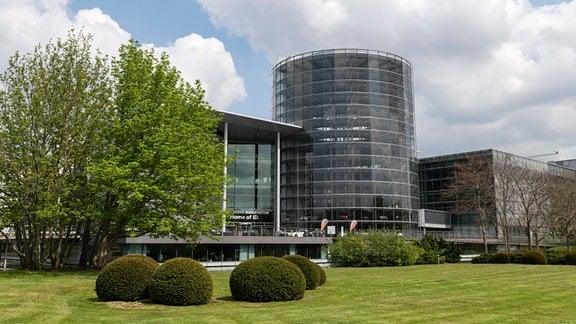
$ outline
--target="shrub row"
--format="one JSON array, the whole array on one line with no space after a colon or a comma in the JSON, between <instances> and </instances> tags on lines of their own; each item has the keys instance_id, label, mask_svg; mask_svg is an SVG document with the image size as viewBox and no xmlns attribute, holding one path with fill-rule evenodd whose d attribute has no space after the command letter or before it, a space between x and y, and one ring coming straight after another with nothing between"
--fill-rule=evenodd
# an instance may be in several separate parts
<instances>
[{"instance_id":1,"label":"shrub row","mask_svg":"<svg viewBox=\"0 0 576 324\"><path fill-rule=\"evenodd\" d=\"M483 254L476 257L472 259L472 263L507 263L530 264L538 264L543 265L547 264L547 259L546 255L542 252L538 251L527 251L525 252L516 252L508 254L503 252L499 252L488 254Z\"/></svg>"},{"instance_id":2,"label":"shrub row","mask_svg":"<svg viewBox=\"0 0 576 324\"><path fill-rule=\"evenodd\" d=\"M508 254L501 252L480 255L472 260L473 263L508 263L531 264L542 264L565 265L576 265L576 251L567 251L566 247L552 247L541 252L537 251L515 252Z\"/></svg>"},{"instance_id":3,"label":"shrub row","mask_svg":"<svg viewBox=\"0 0 576 324\"><path fill-rule=\"evenodd\" d=\"M557 264L576 265L576 252L572 251L568 251L566 247L554 247L544 251L548 259L548 264Z\"/></svg>"},{"instance_id":4,"label":"shrub row","mask_svg":"<svg viewBox=\"0 0 576 324\"><path fill-rule=\"evenodd\" d=\"M149 298L155 303L170 305L193 305L206 304L211 300L213 289L212 278L206 269L199 263L189 258L176 258L168 260L160 266L151 258L141 255L126 255L112 262L105 267L98 276L96 282L96 290L99 300L106 301L134 301ZM293 300L302 298L305 290L314 289L326 282L326 274L320 266L305 257L298 255L290 255L282 258L274 257L258 257L242 262L232 272L230 278L230 289L234 299L239 300L257 302Z\"/></svg>"},{"instance_id":5,"label":"shrub row","mask_svg":"<svg viewBox=\"0 0 576 324\"><path fill-rule=\"evenodd\" d=\"M188 258L175 258L167 261L160 266L156 261L149 257L137 254L120 257L103 268L96 280L95 290L100 301L134 301L149 298L155 303L170 305L190 305L205 304L209 302L212 296L213 288L212 278L206 269L198 262Z\"/></svg>"}]
</instances>

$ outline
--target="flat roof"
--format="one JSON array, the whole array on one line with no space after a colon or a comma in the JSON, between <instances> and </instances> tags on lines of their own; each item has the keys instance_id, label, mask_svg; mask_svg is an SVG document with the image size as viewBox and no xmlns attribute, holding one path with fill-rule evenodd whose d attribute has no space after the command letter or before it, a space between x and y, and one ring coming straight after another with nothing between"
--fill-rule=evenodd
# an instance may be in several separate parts
<instances>
[{"instance_id":1,"label":"flat roof","mask_svg":"<svg viewBox=\"0 0 576 324\"><path fill-rule=\"evenodd\" d=\"M295 125L258 118L225 111L218 111L223 117L217 131L219 135L224 135L224 125L228 123L228 137L229 141L264 143L274 143L276 140L276 134L280 133L281 136L297 134L298 133L304 132L303 128Z\"/></svg>"}]
</instances>

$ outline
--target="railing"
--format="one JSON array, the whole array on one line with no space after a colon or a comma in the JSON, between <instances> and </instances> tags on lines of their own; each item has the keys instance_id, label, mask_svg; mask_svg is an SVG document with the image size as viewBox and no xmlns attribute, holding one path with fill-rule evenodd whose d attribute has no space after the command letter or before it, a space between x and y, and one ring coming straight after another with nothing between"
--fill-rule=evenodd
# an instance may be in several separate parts
<instances>
[{"instance_id":1,"label":"railing","mask_svg":"<svg viewBox=\"0 0 576 324\"><path fill-rule=\"evenodd\" d=\"M471 231L467 231L463 232L459 231L431 231L403 231L402 234L407 239L419 240L426 234L452 242L471 243L482 243L484 240L482 233L478 230L477 232ZM550 235L548 235L537 242L541 246L558 246L564 244L564 239ZM514 245L528 245L529 243L528 237L524 235L511 235L509 238L509 244ZM487 233L485 237L489 244L505 244L504 238L501 235L500 237L495 233ZM532 245L536 247L536 238L532 237Z\"/></svg>"}]
</instances>

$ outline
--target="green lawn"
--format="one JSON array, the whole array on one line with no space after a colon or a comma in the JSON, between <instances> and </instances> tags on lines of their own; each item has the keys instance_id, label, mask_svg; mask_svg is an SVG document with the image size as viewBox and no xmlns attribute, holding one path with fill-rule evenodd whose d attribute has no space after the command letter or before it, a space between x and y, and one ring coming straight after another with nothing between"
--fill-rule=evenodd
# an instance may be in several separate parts
<instances>
[{"instance_id":1,"label":"green lawn","mask_svg":"<svg viewBox=\"0 0 576 324\"><path fill-rule=\"evenodd\" d=\"M215 285L213 300L209 305L180 307L157 305L149 303L99 302L94 291L94 285L97 273L87 272L41 273L17 271L0 272L0 321L14 323L83 323L98 322L121 323L250 323L258 322L275 323L344 323L355 322L372 323L425 322L454 323L505 322L528 323L562 323L576 322L576 266L557 266L462 264L375 268L327 268L327 284L307 292L302 300L287 302L257 303L237 302L232 300L228 286L229 271L211 272Z\"/></svg>"}]
</instances>

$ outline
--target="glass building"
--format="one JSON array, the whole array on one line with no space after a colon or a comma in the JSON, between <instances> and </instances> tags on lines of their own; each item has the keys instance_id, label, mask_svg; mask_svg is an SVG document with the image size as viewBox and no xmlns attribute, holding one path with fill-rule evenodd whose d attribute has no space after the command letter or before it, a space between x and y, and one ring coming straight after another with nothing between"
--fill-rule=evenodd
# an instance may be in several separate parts
<instances>
[{"instance_id":1,"label":"glass building","mask_svg":"<svg viewBox=\"0 0 576 324\"><path fill-rule=\"evenodd\" d=\"M303 130L297 126L264 120L227 112L222 114L223 118L218 131L218 135L225 145L226 152L229 162L226 172L230 180L226 187L225 204L224 209L232 211L229 221L227 230L240 231L245 234L272 235L278 225L277 200L278 202L277 168L279 157L279 145L281 137L291 137Z\"/></svg>"},{"instance_id":2,"label":"glass building","mask_svg":"<svg viewBox=\"0 0 576 324\"><path fill-rule=\"evenodd\" d=\"M450 226L452 233L460 237L481 236L477 213L474 209L464 213L455 212L458 200L447 195L450 183L458 176L456 171L457 165L467 163L471 157L483 159L492 171L492 187L489 195L492 197L490 202L495 212L502 207L501 197L508 196L507 208L516 211L509 214L521 214L523 207L515 196L511 196L510 192L504 194L501 190L512 190L510 183L515 183L514 187L522 185L522 175L517 173L521 170L529 170L547 173L556 177L567 178L575 177L576 171L560 164L545 162L492 149L474 151L422 158L418 160L420 189L420 202L421 208L426 210L445 211L451 215ZM498 220L493 213L488 221L486 229L489 236L495 239L502 239L502 229L498 227ZM518 219L509 219L510 226L507 230L511 236L521 237L525 236L524 230L518 224ZM509 170L511 178L503 179L499 176L503 173L494 171L494 170Z\"/></svg>"},{"instance_id":3,"label":"glass building","mask_svg":"<svg viewBox=\"0 0 576 324\"><path fill-rule=\"evenodd\" d=\"M576 159L569 159L571 160L553 161L550 163L566 167L571 169L575 169L576 171Z\"/></svg>"},{"instance_id":4,"label":"glass building","mask_svg":"<svg viewBox=\"0 0 576 324\"><path fill-rule=\"evenodd\" d=\"M305 134L282 138L280 213L281 224L288 227L318 228L324 219L338 231L349 226L354 221L357 229L404 229L416 227L419 204L415 135L412 65L400 56L378 51L355 49L333 49L305 53L289 57L277 64L273 70L273 120L302 127Z\"/></svg>"}]
</instances>

